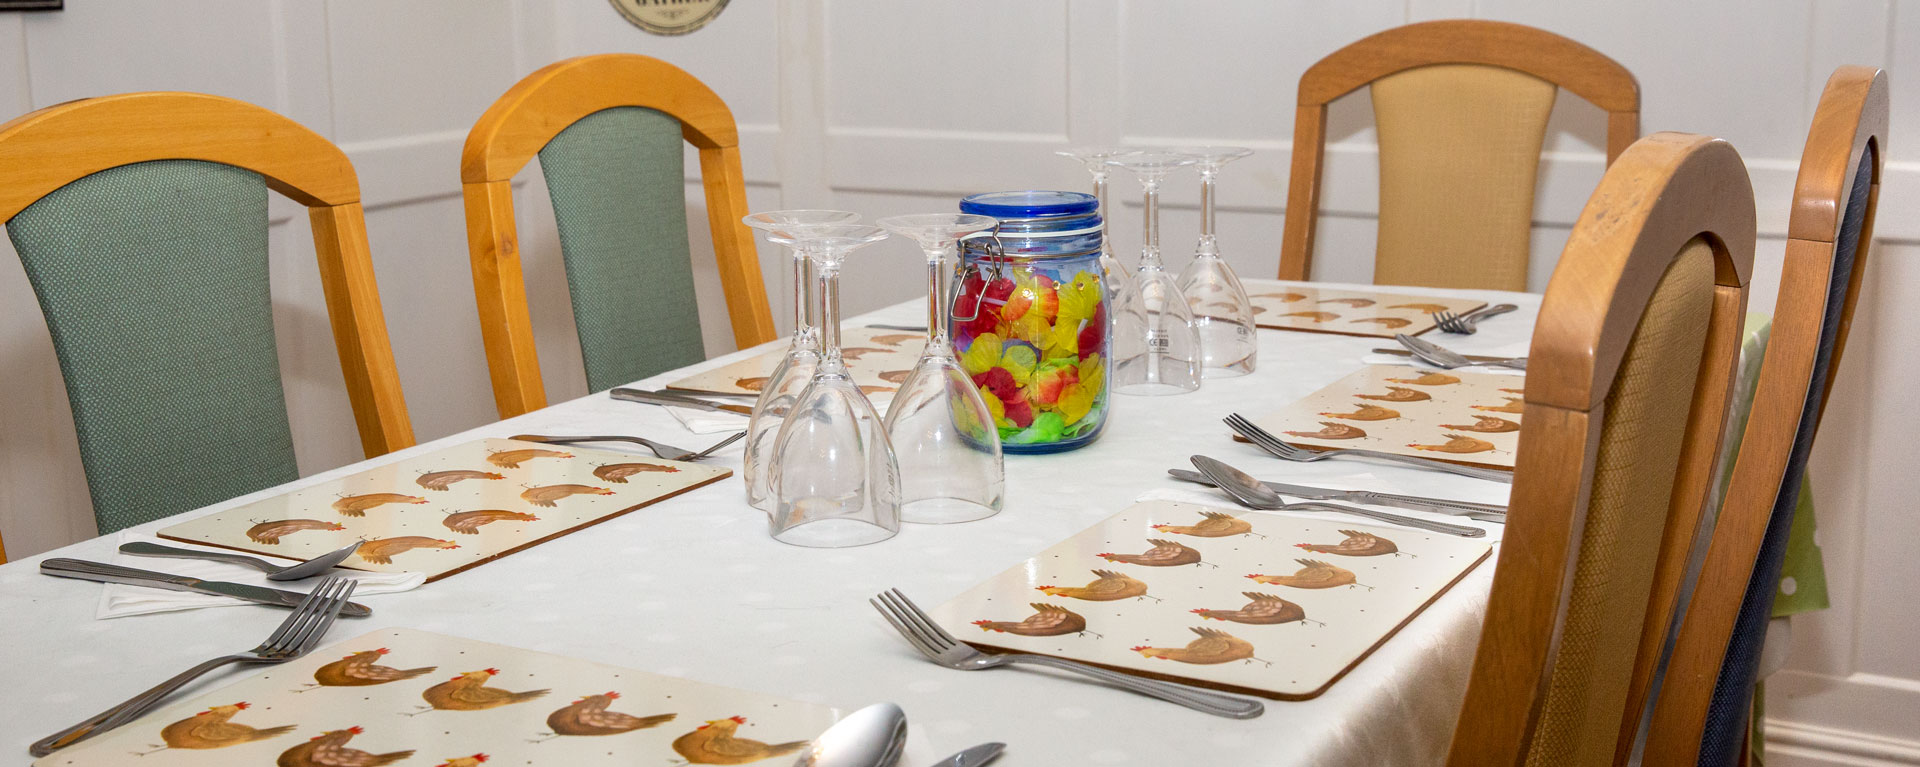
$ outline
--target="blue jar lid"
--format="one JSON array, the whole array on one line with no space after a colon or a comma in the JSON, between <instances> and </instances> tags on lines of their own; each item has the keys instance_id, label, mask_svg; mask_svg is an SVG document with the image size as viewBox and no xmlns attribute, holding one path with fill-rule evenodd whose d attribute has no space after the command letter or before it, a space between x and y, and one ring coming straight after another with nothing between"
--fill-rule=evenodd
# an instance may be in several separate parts
<instances>
[{"instance_id":1,"label":"blue jar lid","mask_svg":"<svg viewBox=\"0 0 1920 767\"><path fill-rule=\"evenodd\" d=\"M1005 219L1037 218L1091 214L1098 210L1098 200L1093 195L1077 192L1029 190L973 194L962 199L959 207L962 213L982 215Z\"/></svg>"}]
</instances>

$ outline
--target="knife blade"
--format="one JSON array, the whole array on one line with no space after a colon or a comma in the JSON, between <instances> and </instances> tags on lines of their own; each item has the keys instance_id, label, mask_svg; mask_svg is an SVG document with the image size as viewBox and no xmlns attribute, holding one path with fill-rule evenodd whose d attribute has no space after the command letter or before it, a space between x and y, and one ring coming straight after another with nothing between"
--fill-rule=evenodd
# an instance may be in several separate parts
<instances>
[{"instance_id":1,"label":"knife blade","mask_svg":"<svg viewBox=\"0 0 1920 767\"><path fill-rule=\"evenodd\" d=\"M307 594L230 582L212 581L103 563L67 558L51 558L43 561L40 566L41 573L51 576L156 588L234 598L268 606L294 608L307 598ZM341 616L366 617L371 615L371 609L361 604L349 602L341 611Z\"/></svg>"},{"instance_id":2,"label":"knife blade","mask_svg":"<svg viewBox=\"0 0 1920 767\"><path fill-rule=\"evenodd\" d=\"M608 394L615 399L672 407L682 407L703 410L748 415L753 413L752 407L743 405L713 403L691 397L681 397L628 388L614 388Z\"/></svg>"},{"instance_id":3,"label":"knife blade","mask_svg":"<svg viewBox=\"0 0 1920 767\"><path fill-rule=\"evenodd\" d=\"M1373 348L1372 353L1408 357L1413 356L1411 352L1404 349L1382 348ZM1505 357L1478 355L1461 355L1471 362L1483 362L1504 361L1510 359Z\"/></svg>"},{"instance_id":4,"label":"knife blade","mask_svg":"<svg viewBox=\"0 0 1920 767\"><path fill-rule=\"evenodd\" d=\"M1336 490L1262 480L1263 485L1281 494L1313 500L1341 501L1370 504L1455 515L1462 515L1485 521L1504 522L1507 506L1366 491ZM1209 485L1214 484L1202 474L1189 470L1176 468L1168 470L1171 476L1186 481Z\"/></svg>"},{"instance_id":5,"label":"knife blade","mask_svg":"<svg viewBox=\"0 0 1920 767\"><path fill-rule=\"evenodd\" d=\"M971 747L933 764L932 767L981 767L996 758L1006 747L1005 743L991 742Z\"/></svg>"}]
</instances>

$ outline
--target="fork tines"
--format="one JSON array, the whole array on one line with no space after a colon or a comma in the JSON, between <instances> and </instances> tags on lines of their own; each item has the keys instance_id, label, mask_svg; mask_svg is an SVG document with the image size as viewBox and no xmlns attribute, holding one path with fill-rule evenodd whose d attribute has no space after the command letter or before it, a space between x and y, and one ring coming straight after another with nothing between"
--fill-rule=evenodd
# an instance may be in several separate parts
<instances>
[{"instance_id":1,"label":"fork tines","mask_svg":"<svg viewBox=\"0 0 1920 767\"><path fill-rule=\"evenodd\" d=\"M1466 326L1459 316L1448 310L1442 310L1431 315L1437 327L1444 332L1458 334L1467 332Z\"/></svg>"},{"instance_id":2,"label":"fork tines","mask_svg":"<svg viewBox=\"0 0 1920 767\"><path fill-rule=\"evenodd\" d=\"M936 624L928 615L897 589L889 589L869 601L896 630L924 655L934 657L958 644L957 640Z\"/></svg>"},{"instance_id":3,"label":"fork tines","mask_svg":"<svg viewBox=\"0 0 1920 767\"><path fill-rule=\"evenodd\" d=\"M1298 454L1300 449L1286 443L1236 412L1223 419L1230 429L1248 440L1258 447L1279 457L1291 459Z\"/></svg>"}]
</instances>

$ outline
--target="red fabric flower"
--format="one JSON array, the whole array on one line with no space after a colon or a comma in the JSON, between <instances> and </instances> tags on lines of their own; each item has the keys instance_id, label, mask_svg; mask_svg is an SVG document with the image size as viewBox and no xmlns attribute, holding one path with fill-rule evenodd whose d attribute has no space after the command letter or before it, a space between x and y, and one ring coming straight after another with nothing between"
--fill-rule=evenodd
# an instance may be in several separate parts
<instances>
[{"instance_id":1,"label":"red fabric flower","mask_svg":"<svg viewBox=\"0 0 1920 767\"><path fill-rule=\"evenodd\" d=\"M983 390L990 391L1004 402L1010 403L1016 400L1025 401L1019 394L1019 388L1010 372L1003 367L995 367L974 376L973 381Z\"/></svg>"},{"instance_id":2,"label":"red fabric flower","mask_svg":"<svg viewBox=\"0 0 1920 767\"><path fill-rule=\"evenodd\" d=\"M1096 305L1092 316L1081 330L1077 338L1078 358L1083 361L1093 354L1100 352L1100 347L1106 336L1108 323L1106 311L1106 303L1102 301Z\"/></svg>"},{"instance_id":3,"label":"red fabric flower","mask_svg":"<svg viewBox=\"0 0 1920 767\"><path fill-rule=\"evenodd\" d=\"M961 293L956 302L955 315L959 317L973 316L974 319L961 323L960 327L968 336L976 336L994 331L999 320L1001 309L1014 291L1015 285L1011 279L1002 278L986 284L983 299L982 294L983 279L978 272L970 272L961 285Z\"/></svg>"}]
</instances>

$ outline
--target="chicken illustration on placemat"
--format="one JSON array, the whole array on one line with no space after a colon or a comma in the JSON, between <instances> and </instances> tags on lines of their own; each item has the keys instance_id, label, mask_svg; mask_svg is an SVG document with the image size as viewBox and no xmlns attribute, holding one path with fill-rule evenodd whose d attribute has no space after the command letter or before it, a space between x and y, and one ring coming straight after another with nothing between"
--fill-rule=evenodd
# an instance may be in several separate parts
<instances>
[{"instance_id":1,"label":"chicken illustration on placemat","mask_svg":"<svg viewBox=\"0 0 1920 767\"><path fill-rule=\"evenodd\" d=\"M1103 553L1096 555L1108 561L1151 567L1167 567L1189 565L1216 567L1203 561L1202 555L1198 550L1174 541L1159 539L1148 539L1148 543L1154 546L1147 551L1138 555Z\"/></svg>"},{"instance_id":2,"label":"chicken illustration on placemat","mask_svg":"<svg viewBox=\"0 0 1920 767\"><path fill-rule=\"evenodd\" d=\"M1371 591L1374 587L1359 583L1354 572L1321 560L1297 559L1302 568L1291 575L1272 575L1255 573L1244 576L1259 583L1305 589L1325 589L1343 586L1364 588Z\"/></svg>"},{"instance_id":3,"label":"chicken illustration on placemat","mask_svg":"<svg viewBox=\"0 0 1920 767\"><path fill-rule=\"evenodd\" d=\"M533 700L549 694L550 688L516 692L487 686L488 682L502 673L497 667L466 672L426 689L420 696L429 704L409 716L436 710L447 711L479 711Z\"/></svg>"},{"instance_id":4,"label":"chicken illustration on placemat","mask_svg":"<svg viewBox=\"0 0 1920 767\"><path fill-rule=\"evenodd\" d=\"M401 536L364 541L355 552L355 556L369 563L379 565L393 564L393 556L416 549L458 549L460 545L453 541L422 536Z\"/></svg>"},{"instance_id":5,"label":"chicken illustration on placemat","mask_svg":"<svg viewBox=\"0 0 1920 767\"><path fill-rule=\"evenodd\" d=\"M546 720L549 730L534 742L565 736L600 736L620 734L653 727L672 721L677 717L677 713L667 713L641 717L608 710L612 702L621 696L617 691L585 696L551 713Z\"/></svg>"},{"instance_id":6,"label":"chicken illustration on placemat","mask_svg":"<svg viewBox=\"0 0 1920 767\"><path fill-rule=\"evenodd\" d=\"M246 532L247 538L253 541L270 545L278 545L282 538L303 530L315 530L338 531L346 529L343 524L311 519L258 520Z\"/></svg>"},{"instance_id":7,"label":"chicken illustration on placemat","mask_svg":"<svg viewBox=\"0 0 1920 767\"><path fill-rule=\"evenodd\" d=\"M415 481L418 485L429 490L446 491L455 483L466 480L497 480L504 479L504 475L493 472L473 470L446 470L422 473Z\"/></svg>"},{"instance_id":8,"label":"chicken illustration on placemat","mask_svg":"<svg viewBox=\"0 0 1920 767\"><path fill-rule=\"evenodd\" d=\"M808 745L809 741L803 740L772 744L736 736L738 727L747 723L747 718L735 715L724 719L710 720L672 742L672 749L692 764L719 765L742 765L791 754Z\"/></svg>"},{"instance_id":9,"label":"chicken illustration on placemat","mask_svg":"<svg viewBox=\"0 0 1920 767\"><path fill-rule=\"evenodd\" d=\"M849 375L867 396L888 395L897 391L906 374L917 363L922 346L926 334L902 332L890 329L846 325L841 330L841 353ZM685 391L731 394L754 394L764 387L771 373L786 355L783 348L679 379L667 384L667 388Z\"/></svg>"},{"instance_id":10,"label":"chicken illustration on placemat","mask_svg":"<svg viewBox=\"0 0 1920 767\"><path fill-rule=\"evenodd\" d=\"M349 517L366 517L366 511L388 504L425 504L429 501L423 497L413 496L399 493L384 492L356 495L343 495L332 504L332 508L340 514Z\"/></svg>"},{"instance_id":11,"label":"chicken illustration on placemat","mask_svg":"<svg viewBox=\"0 0 1920 767\"><path fill-rule=\"evenodd\" d=\"M438 666L427 666L409 669L399 669L379 663L390 652L389 648L381 647L350 654L339 660L330 662L316 669L313 675L314 682L296 692L305 692L324 687L358 687L384 684L416 678L435 671Z\"/></svg>"},{"instance_id":12,"label":"chicken illustration on placemat","mask_svg":"<svg viewBox=\"0 0 1920 767\"><path fill-rule=\"evenodd\" d=\"M1038 590L1050 596L1060 596L1090 601L1108 601L1145 598L1160 601L1159 597L1149 595L1147 583L1118 572L1107 570L1092 570L1097 579L1081 587L1039 586Z\"/></svg>"},{"instance_id":13,"label":"chicken illustration on placemat","mask_svg":"<svg viewBox=\"0 0 1920 767\"><path fill-rule=\"evenodd\" d=\"M1201 511L1202 521L1192 525L1155 524L1151 528L1161 532L1210 538L1245 535L1264 536L1253 532L1251 524L1227 512L1215 511Z\"/></svg>"},{"instance_id":14,"label":"chicken illustration on placemat","mask_svg":"<svg viewBox=\"0 0 1920 767\"><path fill-rule=\"evenodd\" d=\"M1081 615L1061 606L1044 603L1029 603L1036 613L1019 622L981 620L973 621L973 625L980 627L984 631L1010 633L1025 636L1059 636L1069 634L1080 636L1091 634L1099 638L1105 636L1088 630L1086 619Z\"/></svg>"},{"instance_id":15,"label":"chicken illustration on placemat","mask_svg":"<svg viewBox=\"0 0 1920 767\"><path fill-rule=\"evenodd\" d=\"M595 464L596 468L592 472L594 476L611 483L622 484L627 484L627 477L647 472L675 473L680 470L676 467L660 464L641 462L626 462L611 464Z\"/></svg>"},{"instance_id":16,"label":"chicken illustration on placemat","mask_svg":"<svg viewBox=\"0 0 1920 767\"><path fill-rule=\"evenodd\" d=\"M1401 553L1393 541L1370 532L1357 530L1343 529L1338 531L1348 537L1337 544L1321 544L1299 543L1296 547L1317 553L1327 553L1345 556L1366 557L1388 555L1397 555Z\"/></svg>"},{"instance_id":17,"label":"chicken illustration on placemat","mask_svg":"<svg viewBox=\"0 0 1920 767\"><path fill-rule=\"evenodd\" d=\"M1257 625L1311 622L1320 625L1326 625L1319 621L1312 621L1307 618L1304 608L1279 596L1257 592L1242 592L1243 596L1252 600L1241 608L1229 610L1199 608L1190 611L1202 618Z\"/></svg>"},{"instance_id":18,"label":"chicken illustration on placemat","mask_svg":"<svg viewBox=\"0 0 1920 767\"><path fill-rule=\"evenodd\" d=\"M481 526L504 521L529 522L539 521L539 517L530 513L499 509L484 509L447 514L442 521L443 526L456 533L477 535Z\"/></svg>"},{"instance_id":19,"label":"chicken illustration on placemat","mask_svg":"<svg viewBox=\"0 0 1920 767\"><path fill-rule=\"evenodd\" d=\"M156 744L151 750L134 753L142 756L169 749L190 749L195 750L216 749L275 738L293 731L297 726L292 724L260 728L232 722L236 714L249 708L250 704L245 701L211 707L190 717L170 723L161 729L160 736L164 745Z\"/></svg>"},{"instance_id":20,"label":"chicken illustration on placemat","mask_svg":"<svg viewBox=\"0 0 1920 767\"><path fill-rule=\"evenodd\" d=\"M556 484L541 486L526 486L526 490L519 495L522 499L536 506L551 508L557 506L557 501L577 495L614 495L614 490L583 484Z\"/></svg>"},{"instance_id":21,"label":"chicken illustration on placemat","mask_svg":"<svg viewBox=\"0 0 1920 767\"><path fill-rule=\"evenodd\" d=\"M1254 657L1253 643L1220 630L1200 627L1192 627L1188 629L1199 636L1182 648L1136 646L1130 649L1148 658L1161 659L1191 664L1220 664L1238 660L1250 663L1256 661L1271 666L1271 662Z\"/></svg>"},{"instance_id":22,"label":"chicken illustration on placemat","mask_svg":"<svg viewBox=\"0 0 1920 767\"><path fill-rule=\"evenodd\" d=\"M357 725L343 729L328 731L282 753L276 761L277 767L379 767L406 759L414 753L412 749L378 754L367 751L351 748L346 745L351 739L366 732Z\"/></svg>"}]
</instances>

